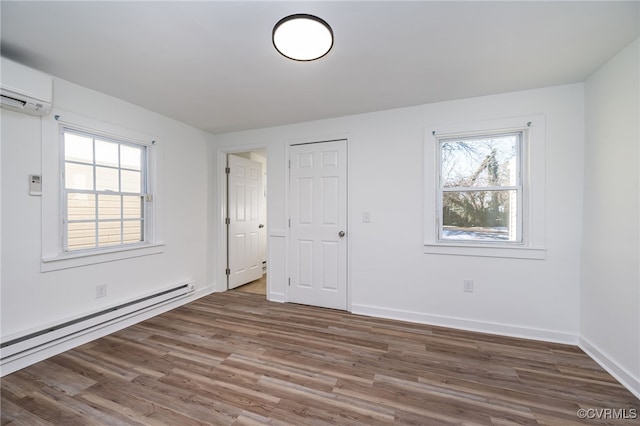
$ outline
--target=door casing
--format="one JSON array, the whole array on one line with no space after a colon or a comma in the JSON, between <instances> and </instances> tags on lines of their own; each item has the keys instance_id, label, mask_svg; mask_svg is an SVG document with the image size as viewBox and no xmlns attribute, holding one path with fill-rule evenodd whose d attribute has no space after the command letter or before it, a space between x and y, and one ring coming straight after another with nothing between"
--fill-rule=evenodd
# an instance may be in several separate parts
<instances>
[{"instance_id":1,"label":"door casing","mask_svg":"<svg viewBox=\"0 0 640 426\"><path fill-rule=\"evenodd\" d=\"M225 270L227 262L226 241L226 226L224 222L227 195L225 173L227 154L231 154L261 150L266 150L267 176L288 172L282 188L285 212L289 212L289 187L288 174L289 146L304 143L311 143L335 140L347 140L347 210L352 212L349 186L351 170L350 145L355 137L348 132L338 132L329 135L325 134L317 137L288 139L280 155L277 147L271 148L264 144L226 145L213 150L213 160L216 164L216 172L211 178L212 185L218 188L218 196L212 199L211 208L212 216L216 222L211 229L216 229L215 233L210 234L210 241L217 251L210 266L214 283L213 291L227 291ZM284 303L289 301L288 287L284 281L289 273L289 247L286 226L274 228L269 221L271 215L270 211L273 207L272 195L273 187L267 191L267 299L273 301ZM347 310L352 311L352 300L351 281L352 271L348 264L347 287ZM281 292L276 285L276 290L272 290L271 279L278 275L283 282ZM271 248L273 236L276 240L285 242L281 248ZM347 227L353 235L350 216L347 221ZM348 243L347 258L351 259L351 244ZM274 165L279 162L278 157L283 161L281 165ZM286 217L281 219L286 222Z\"/></svg>"},{"instance_id":2,"label":"door casing","mask_svg":"<svg viewBox=\"0 0 640 426\"><path fill-rule=\"evenodd\" d=\"M267 169L269 162L269 151L265 145L239 145L237 146L229 146L220 148L213 151L216 164L216 173L211 175L218 190L217 197L212 198L213 202L210 206L210 210L216 223L211 229L216 229L215 233L211 233L209 239L212 243L212 247L216 247L217 254L212 257L213 262L210 267L211 276L215 279L213 292L223 292L228 290L227 285L227 278L226 271L228 263L228 252L227 248L228 234L227 226L225 222L228 200L227 182L225 170L227 166L227 158L229 154L237 154L258 151L265 151ZM267 270L269 267L269 240L268 223L269 211L268 192L267 194L267 217L265 217L267 249ZM267 298L269 294L270 285L269 274L267 274ZM214 237L216 233L220 237Z\"/></svg>"}]
</instances>

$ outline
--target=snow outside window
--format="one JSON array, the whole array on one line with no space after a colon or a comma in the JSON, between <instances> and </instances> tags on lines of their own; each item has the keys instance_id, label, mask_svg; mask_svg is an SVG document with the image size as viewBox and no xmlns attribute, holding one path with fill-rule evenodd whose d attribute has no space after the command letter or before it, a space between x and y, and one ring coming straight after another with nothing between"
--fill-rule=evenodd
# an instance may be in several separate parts
<instances>
[{"instance_id":1,"label":"snow outside window","mask_svg":"<svg viewBox=\"0 0 640 426\"><path fill-rule=\"evenodd\" d=\"M522 186L521 171L524 131L456 137L448 137L438 138L439 165L439 183L438 192L439 210L438 237L440 241L522 243Z\"/></svg>"}]
</instances>

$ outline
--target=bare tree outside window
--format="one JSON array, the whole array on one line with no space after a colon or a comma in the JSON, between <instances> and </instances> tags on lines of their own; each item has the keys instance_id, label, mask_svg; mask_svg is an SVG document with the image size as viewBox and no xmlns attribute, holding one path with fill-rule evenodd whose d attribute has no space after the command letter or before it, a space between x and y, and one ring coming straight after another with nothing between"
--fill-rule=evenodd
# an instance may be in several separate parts
<instances>
[{"instance_id":1,"label":"bare tree outside window","mask_svg":"<svg viewBox=\"0 0 640 426\"><path fill-rule=\"evenodd\" d=\"M522 132L440 139L440 184L439 193L441 205L440 240L516 242L522 241L518 224L521 219L520 202L522 189L520 171Z\"/></svg>"}]
</instances>

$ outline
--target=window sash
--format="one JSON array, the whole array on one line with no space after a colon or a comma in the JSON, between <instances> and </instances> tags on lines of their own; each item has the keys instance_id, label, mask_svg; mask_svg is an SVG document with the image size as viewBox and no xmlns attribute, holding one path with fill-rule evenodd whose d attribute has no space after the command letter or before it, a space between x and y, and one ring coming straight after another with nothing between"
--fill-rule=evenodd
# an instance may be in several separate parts
<instances>
[{"instance_id":1,"label":"window sash","mask_svg":"<svg viewBox=\"0 0 640 426\"><path fill-rule=\"evenodd\" d=\"M128 247L148 243L147 220L148 213L145 199L147 195L147 189L148 149L146 145L118 139L97 133L83 131L65 126L61 126L60 131L62 146L61 154L62 174L62 207L63 251L67 253L89 250L111 249L124 246ZM91 162L74 159L67 160L65 137L68 134L91 139L92 155ZM92 180L91 185L92 189L85 189L67 188L67 179L66 168L67 164L73 164L91 167ZM69 219L69 194L93 195L93 217L80 219ZM98 141L110 142L117 145L118 166L104 164L96 155L96 145ZM98 169L112 170L117 171L117 191L113 190L97 189L99 184L97 178ZM93 228L86 232L88 243L84 245L80 244L70 246L70 228L83 224L93 224ZM101 207L100 200L104 201L104 196L119 197L119 211L116 217L100 218L104 211ZM123 191L122 171L140 173L140 190L135 192ZM140 152L140 163L138 168L129 164L123 165L121 152L123 146L137 148ZM139 216L132 217L125 214L125 200L134 196L140 200ZM132 241L127 241L127 231L133 228L130 224L140 223L137 227L133 224L134 234L139 227L140 237ZM117 241L108 241L117 234ZM109 224L119 224L119 226L109 228ZM111 233L105 232L111 229Z\"/></svg>"},{"instance_id":2,"label":"window sash","mask_svg":"<svg viewBox=\"0 0 640 426\"><path fill-rule=\"evenodd\" d=\"M524 156L527 133L527 129L517 129L503 132L499 131L477 132L479 133L467 132L460 134L446 134L436 138L437 154L437 166L436 215L436 238L438 243L450 244L515 245L522 245L526 242L523 234L524 218L524 193L523 174ZM443 145L456 140L467 141L482 138L497 138L515 134L518 135L515 148L516 159L515 164L516 169L515 173L516 185L494 186L487 185L483 186L444 186L443 169ZM516 237L512 240L471 238L466 239L446 238L445 233L444 216L443 212L444 204L444 193L495 192L498 191L516 191L516 220L515 227Z\"/></svg>"},{"instance_id":3,"label":"window sash","mask_svg":"<svg viewBox=\"0 0 640 426\"><path fill-rule=\"evenodd\" d=\"M443 191L442 194L449 193L456 193L465 194L474 192L479 193L502 192L506 193L515 192L515 212L509 210L508 216L509 220L506 226L507 232L514 225L515 236L513 239L493 238L473 238L465 239L449 237L445 236L445 231L448 225L444 225L444 195L441 197L438 212L438 242L447 243L461 243L466 244L470 243L493 244L523 244L523 234L522 230L523 220L522 200L523 198L521 189L517 187L512 187L508 189L501 187L491 190L487 190L486 188L469 190L453 190ZM497 235L497 230L502 227L491 226L481 227L494 229ZM468 227L470 232L478 232L471 230L477 227ZM515 216L514 223L510 220Z\"/></svg>"}]
</instances>

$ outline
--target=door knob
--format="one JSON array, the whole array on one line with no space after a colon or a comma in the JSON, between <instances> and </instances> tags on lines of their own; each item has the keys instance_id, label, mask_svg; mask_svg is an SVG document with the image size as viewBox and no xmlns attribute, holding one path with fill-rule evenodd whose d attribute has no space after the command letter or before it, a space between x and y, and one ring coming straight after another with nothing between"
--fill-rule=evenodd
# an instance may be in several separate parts
<instances>
[{"instance_id":1,"label":"door knob","mask_svg":"<svg viewBox=\"0 0 640 426\"><path fill-rule=\"evenodd\" d=\"M259 228L262 229L260 228L264 228L264 224L259 224Z\"/></svg>"},{"instance_id":2,"label":"door knob","mask_svg":"<svg viewBox=\"0 0 640 426\"><path fill-rule=\"evenodd\" d=\"M341 238L345 236L345 232L344 231L340 231L338 234L339 237Z\"/></svg>"}]
</instances>

